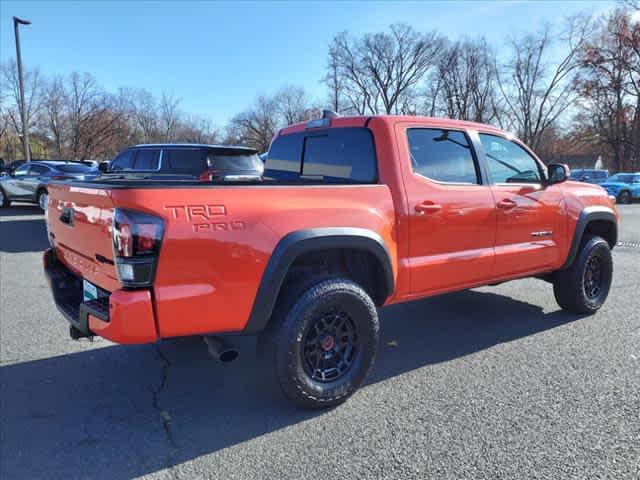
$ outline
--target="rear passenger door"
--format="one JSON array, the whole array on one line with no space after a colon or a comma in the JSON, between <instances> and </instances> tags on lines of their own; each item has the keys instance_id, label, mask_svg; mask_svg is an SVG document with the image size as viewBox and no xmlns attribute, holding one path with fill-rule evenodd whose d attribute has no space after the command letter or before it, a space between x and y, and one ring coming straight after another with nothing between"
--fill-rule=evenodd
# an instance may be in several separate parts
<instances>
[{"instance_id":1,"label":"rear passenger door","mask_svg":"<svg viewBox=\"0 0 640 480\"><path fill-rule=\"evenodd\" d=\"M528 150L512 139L492 134L480 133L479 135L496 203L497 227L495 247L496 257L494 274L497 278L548 270L559 262L559 250L558 245L562 238L561 210L563 197L561 187L557 185L545 186L544 166Z\"/></svg>"},{"instance_id":2,"label":"rear passenger door","mask_svg":"<svg viewBox=\"0 0 640 480\"><path fill-rule=\"evenodd\" d=\"M463 288L483 282L491 275L494 258L493 248L495 236L496 216L493 197L490 188L483 179L470 137L465 131L447 128L426 127L398 124L397 130L402 168L409 208L408 216L409 236L409 262L412 294L418 296Z\"/></svg>"}]
</instances>

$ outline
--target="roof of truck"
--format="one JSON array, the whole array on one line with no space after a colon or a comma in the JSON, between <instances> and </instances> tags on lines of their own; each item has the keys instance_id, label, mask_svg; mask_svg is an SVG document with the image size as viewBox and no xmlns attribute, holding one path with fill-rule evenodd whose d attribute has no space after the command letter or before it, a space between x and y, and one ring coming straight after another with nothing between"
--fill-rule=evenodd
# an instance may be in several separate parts
<instances>
[{"instance_id":1,"label":"roof of truck","mask_svg":"<svg viewBox=\"0 0 640 480\"><path fill-rule=\"evenodd\" d=\"M393 124L403 122L418 123L426 127L431 126L440 128L465 129L473 129L488 132L492 132L505 134L508 133L495 126L469 121L432 117L404 115L362 115L358 116L339 116L331 118L316 119L291 125L280 130L279 134L287 134L314 128L318 128L363 127L372 120L381 120L385 122ZM317 122L322 120L328 123L325 124L309 125L310 122Z\"/></svg>"}]
</instances>

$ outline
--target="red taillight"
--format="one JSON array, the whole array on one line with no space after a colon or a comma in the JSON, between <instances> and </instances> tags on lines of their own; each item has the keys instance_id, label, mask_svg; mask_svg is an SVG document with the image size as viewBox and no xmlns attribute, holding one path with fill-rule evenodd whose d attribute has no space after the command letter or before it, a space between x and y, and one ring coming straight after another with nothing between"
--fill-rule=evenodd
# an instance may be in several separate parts
<instances>
[{"instance_id":1,"label":"red taillight","mask_svg":"<svg viewBox=\"0 0 640 480\"><path fill-rule=\"evenodd\" d=\"M164 223L161 218L151 215L124 209L115 209L112 227L112 235L116 266L119 279L124 286L132 288L139 287L147 287L152 285L155 274L157 260L163 235Z\"/></svg>"},{"instance_id":2,"label":"red taillight","mask_svg":"<svg viewBox=\"0 0 640 480\"><path fill-rule=\"evenodd\" d=\"M113 240L116 256L127 258L150 255L158 253L163 232L163 220L158 217L128 210L116 209L113 221Z\"/></svg>"},{"instance_id":3,"label":"red taillight","mask_svg":"<svg viewBox=\"0 0 640 480\"><path fill-rule=\"evenodd\" d=\"M62 175L56 175L52 177L51 176L52 180L65 180L72 179L73 177Z\"/></svg>"}]
</instances>

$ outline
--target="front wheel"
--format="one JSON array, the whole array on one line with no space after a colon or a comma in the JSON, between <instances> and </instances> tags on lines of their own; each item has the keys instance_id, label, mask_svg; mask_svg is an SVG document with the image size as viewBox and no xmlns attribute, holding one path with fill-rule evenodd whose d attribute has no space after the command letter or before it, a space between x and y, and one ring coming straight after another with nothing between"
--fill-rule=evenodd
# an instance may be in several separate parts
<instances>
[{"instance_id":1,"label":"front wheel","mask_svg":"<svg viewBox=\"0 0 640 480\"><path fill-rule=\"evenodd\" d=\"M617 203L624 204L630 204L632 199L630 192L625 190L626 191L623 191L619 194L617 199Z\"/></svg>"},{"instance_id":2,"label":"front wheel","mask_svg":"<svg viewBox=\"0 0 640 480\"><path fill-rule=\"evenodd\" d=\"M565 270L556 272L554 278L554 295L559 305L566 311L579 314L593 314L603 305L608 295L612 281L613 265L609 244L602 237L588 236L583 242L579 252L571 266Z\"/></svg>"},{"instance_id":3,"label":"front wheel","mask_svg":"<svg viewBox=\"0 0 640 480\"><path fill-rule=\"evenodd\" d=\"M358 389L371 369L377 352L379 333L377 310L369 295L357 284L346 278L329 278L313 285L282 310L277 309L273 319L278 330L274 333L276 371L278 380L285 396L302 407L315 409L329 407L342 403Z\"/></svg>"}]
</instances>

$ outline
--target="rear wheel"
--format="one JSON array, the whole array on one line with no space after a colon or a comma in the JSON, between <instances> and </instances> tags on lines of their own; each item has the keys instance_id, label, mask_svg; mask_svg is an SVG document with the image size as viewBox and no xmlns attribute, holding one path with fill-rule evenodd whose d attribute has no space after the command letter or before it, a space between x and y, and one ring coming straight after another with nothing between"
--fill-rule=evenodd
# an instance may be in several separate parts
<instances>
[{"instance_id":1,"label":"rear wheel","mask_svg":"<svg viewBox=\"0 0 640 480\"><path fill-rule=\"evenodd\" d=\"M0 189L0 206L1 208L5 208L10 206L10 202L3 189L1 187Z\"/></svg>"},{"instance_id":2,"label":"rear wheel","mask_svg":"<svg viewBox=\"0 0 640 480\"><path fill-rule=\"evenodd\" d=\"M623 191L618 195L617 202L623 204L630 204L632 199L630 192L625 190L626 191Z\"/></svg>"},{"instance_id":3,"label":"rear wheel","mask_svg":"<svg viewBox=\"0 0 640 480\"><path fill-rule=\"evenodd\" d=\"M377 310L368 294L357 284L346 278L327 278L307 288L301 295L288 301L284 299L276 309L268 335L272 343L277 377L281 388L286 397L301 406L314 409L330 407L342 403L359 388L371 368L377 351L379 332Z\"/></svg>"},{"instance_id":4,"label":"rear wheel","mask_svg":"<svg viewBox=\"0 0 640 480\"><path fill-rule=\"evenodd\" d=\"M554 295L559 305L565 310L573 313L584 314L591 314L596 312L604 303L608 295L612 280L613 266L610 248L608 243L600 237L594 236L588 236L583 242L580 250L573 263L568 269L556 272L554 280Z\"/></svg>"},{"instance_id":5,"label":"rear wheel","mask_svg":"<svg viewBox=\"0 0 640 480\"><path fill-rule=\"evenodd\" d=\"M37 195L37 203L40 208L44 211L45 211L47 206L48 200L48 192L45 190L40 190Z\"/></svg>"}]
</instances>

